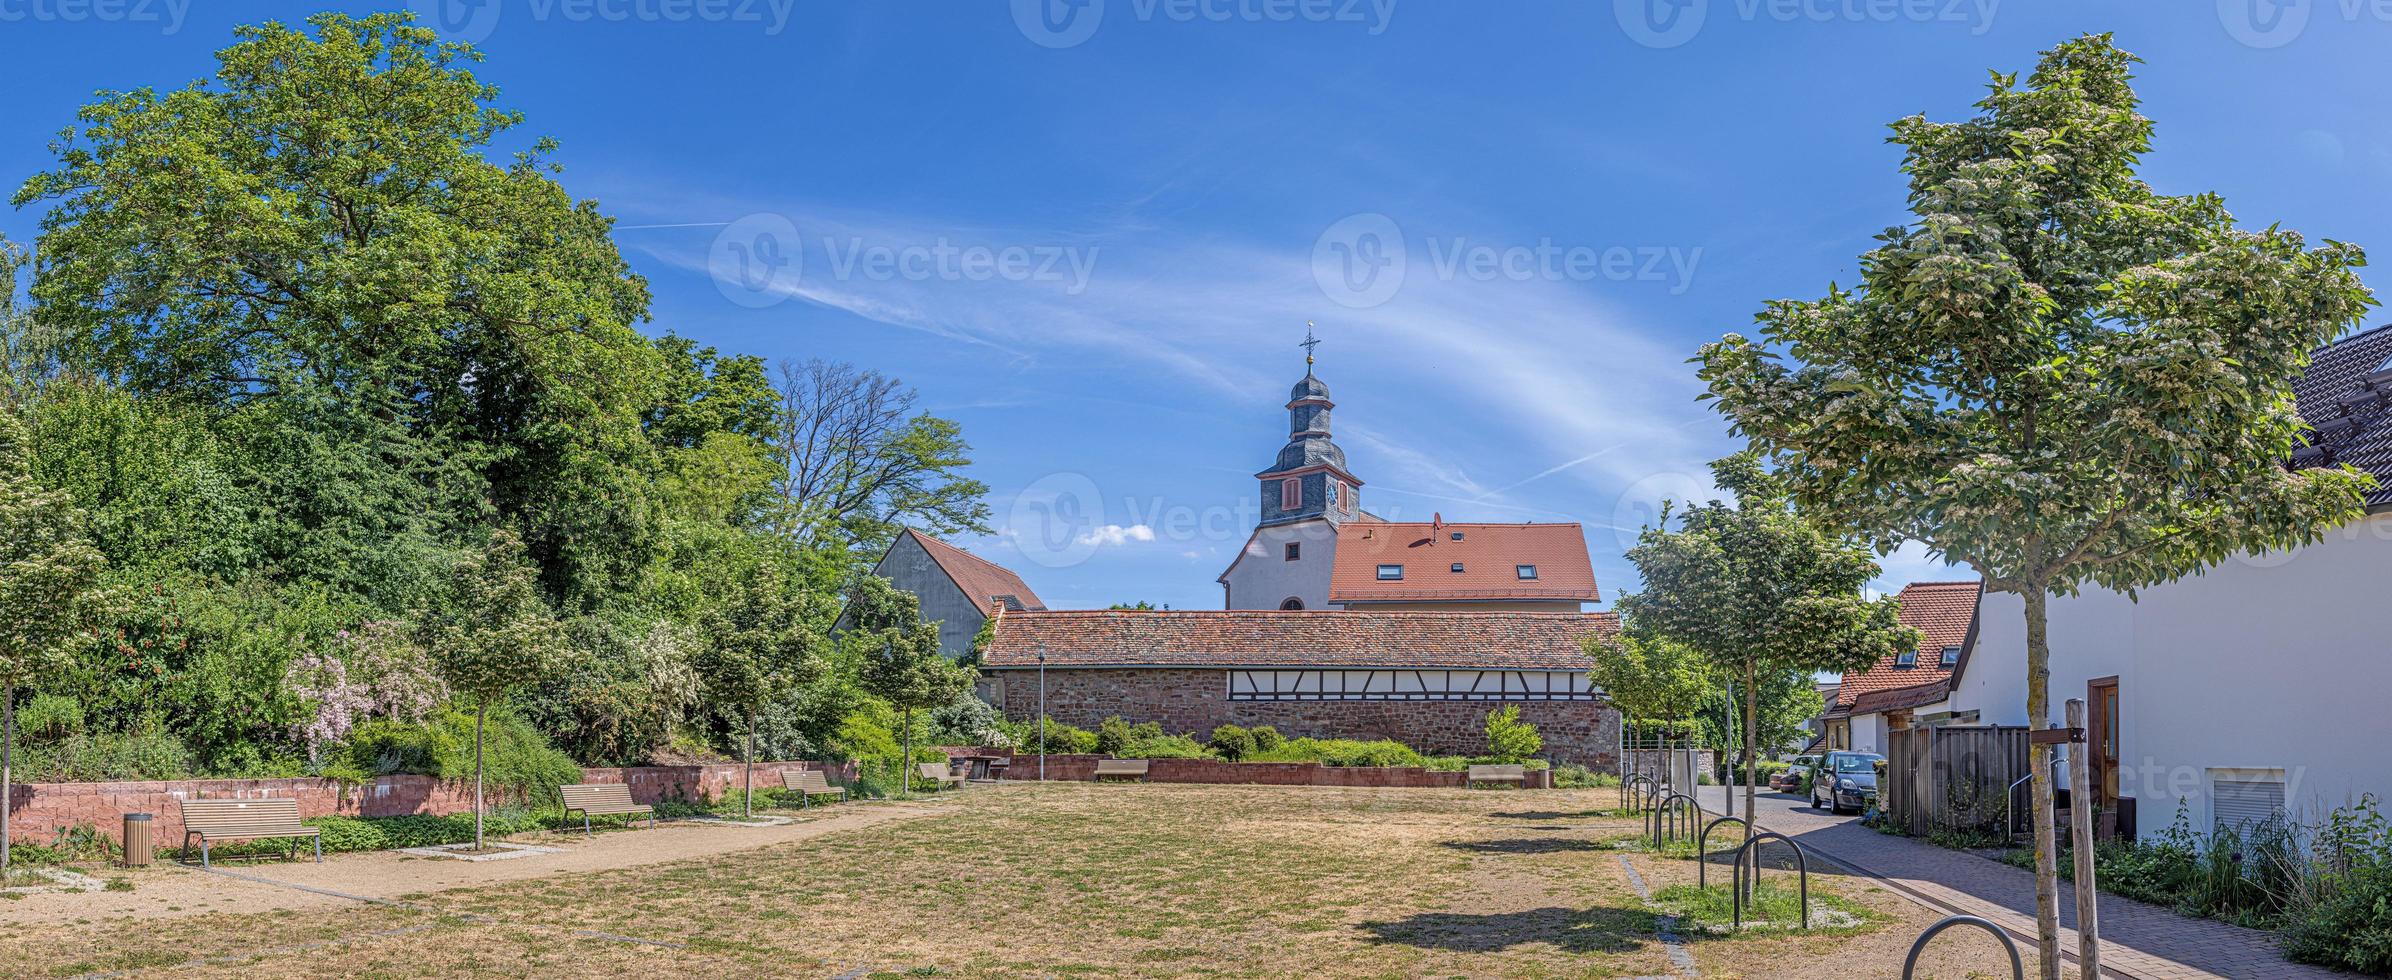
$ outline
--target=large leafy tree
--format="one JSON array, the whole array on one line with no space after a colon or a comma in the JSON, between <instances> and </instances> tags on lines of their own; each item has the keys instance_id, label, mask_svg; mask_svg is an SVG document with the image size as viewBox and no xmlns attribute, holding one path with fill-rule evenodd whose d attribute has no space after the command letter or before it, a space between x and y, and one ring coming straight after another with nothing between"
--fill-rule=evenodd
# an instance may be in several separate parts
<instances>
[{"instance_id":1,"label":"large leafy tree","mask_svg":"<svg viewBox=\"0 0 2392 980\"><path fill-rule=\"evenodd\" d=\"M33 297L63 360L145 395L174 395L237 424L258 461L248 474L290 526L270 560L292 568L343 569L389 542L428 536L453 546L489 523L476 509L485 499L522 532L556 596L585 606L634 579L648 551L652 504L641 477L650 463L638 416L657 377L657 349L636 331L648 294L610 242L611 220L555 183L546 139L503 164L483 155L521 121L469 68L480 56L392 13L356 18L326 12L298 30L276 23L240 28L211 80L176 90L105 92L54 146L59 165L26 181L14 202L45 205ZM360 588L420 561L422 552L353 569Z\"/></svg>"},{"instance_id":2,"label":"large leafy tree","mask_svg":"<svg viewBox=\"0 0 2392 980\"><path fill-rule=\"evenodd\" d=\"M1719 689L1710 660L1685 645L1658 636L1623 633L1612 637L1588 637L1583 643L1594 664L1588 679L1619 709L1626 721L1680 724L1692 719L1708 703L1714 702Z\"/></svg>"},{"instance_id":3,"label":"large leafy tree","mask_svg":"<svg viewBox=\"0 0 2392 980\"><path fill-rule=\"evenodd\" d=\"M65 665L65 648L82 623L82 600L94 590L103 563L100 554L82 536L79 514L64 495L37 485L29 468L25 429L12 406L0 400L0 530L0 624L0 875L5 875L9 860L9 813L11 807L15 692L18 687L36 684L58 673Z\"/></svg>"},{"instance_id":4,"label":"large leafy tree","mask_svg":"<svg viewBox=\"0 0 2392 980\"><path fill-rule=\"evenodd\" d=\"M2315 249L2288 229L2240 227L2215 194L2160 195L2135 172L2153 134L2129 81L2135 58L2096 34L2048 50L2026 82L1997 73L1974 118L1945 124L1914 116L1894 123L1892 141L1902 146L1913 218L1884 232L1862 260L1862 285L1811 301L1773 301L1759 316L1761 339L1732 335L1701 351L1702 374L1721 411L1777 465L1801 503L1888 546L1911 540L1979 571L1988 588L2024 597L2030 726L2050 725L2047 600L2090 584L2132 593L2197 571L2236 551L2294 547L2361 513L2364 476L2344 469L2287 470L2284 463L2304 437L2289 386L2316 347L2352 325L2373 300L2354 270L2365 261L2358 247L2330 241ZM2042 975L2059 975L2057 901L2048 745L2031 750Z\"/></svg>"},{"instance_id":5,"label":"large leafy tree","mask_svg":"<svg viewBox=\"0 0 2392 980\"><path fill-rule=\"evenodd\" d=\"M768 567L740 582L734 593L706 616L699 631L704 642L693 664L705 683L707 694L721 706L738 710L743 719L744 813L752 816L753 783L752 772L757 711L766 704L813 680L823 669L822 640L804 621L805 603Z\"/></svg>"},{"instance_id":6,"label":"large leafy tree","mask_svg":"<svg viewBox=\"0 0 2392 980\"><path fill-rule=\"evenodd\" d=\"M1715 675L1734 681L1742 699L1746 813L1752 812L1757 742L1759 691L1764 679L1788 673L1860 669L1917 642L1916 632L1898 623L1899 606L1891 597L1869 600L1862 590L1880 571L1865 544L1830 534L1795 511L1780 482L1750 453L1714 462L1714 482L1736 496L1736 505L1717 500L1662 515L1659 524L1645 528L1626 557L1638 567L1645 588L1616 602L1627 634L1681 644L1707 661Z\"/></svg>"},{"instance_id":7,"label":"large leafy tree","mask_svg":"<svg viewBox=\"0 0 2392 980\"><path fill-rule=\"evenodd\" d=\"M917 598L880 577L866 576L853 593L845 620L851 626L846 638L858 646L861 657L860 683L866 692L887 702L900 713L903 738L899 784L905 787L913 782L912 746L914 713L935 708L969 691L975 674L970 669L948 660L940 653L937 623L921 620Z\"/></svg>"},{"instance_id":8,"label":"large leafy tree","mask_svg":"<svg viewBox=\"0 0 2392 980\"><path fill-rule=\"evenodd\" d=\"M895 378L847 364L816 361L780 365L780 429L773 442L786 471L781 485L784 526L800 542L846 541L859 553L878 555L906 525L936 533L987 532L986 485L961 475L970 462L970 449L957 422L915 410L916 392Z\"/></svg>"},{"instance_id":9,"label":"large leafy tree","mask_svg":"<svg viewBox=\"0 0 2392 980\"><path fill-rule=\"evenodd\" d=\"M534 684L558 667L564 648L564 629L543 598L522 541L509 531L492 532L486 545L454 563L446 610L426 625L437 668L452 691L472 705L475 717L475 848L482 848L484 803L483 735L488 709L518 689Z\"/></svg>"}]
</instances>

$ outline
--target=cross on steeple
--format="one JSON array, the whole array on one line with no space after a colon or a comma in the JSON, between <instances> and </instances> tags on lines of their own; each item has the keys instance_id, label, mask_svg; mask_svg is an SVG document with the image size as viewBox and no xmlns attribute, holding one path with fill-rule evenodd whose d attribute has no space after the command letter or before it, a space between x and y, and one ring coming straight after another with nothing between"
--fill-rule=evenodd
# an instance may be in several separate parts
<instances>
[{"instance_id":1,"label":"cross on steeple","mask_svg":"<svg viewBox=\"0 0 2392 980\"><path fill-rule=\"evenodd\" d=\"M1321 343L1314 334L1314 321L1307 321L1307 332L1306 339L1298 345L1307 349L1306 360L1308 378L1312 375L1313 369L1315 348Z\"/></svg>"}]
</instances>

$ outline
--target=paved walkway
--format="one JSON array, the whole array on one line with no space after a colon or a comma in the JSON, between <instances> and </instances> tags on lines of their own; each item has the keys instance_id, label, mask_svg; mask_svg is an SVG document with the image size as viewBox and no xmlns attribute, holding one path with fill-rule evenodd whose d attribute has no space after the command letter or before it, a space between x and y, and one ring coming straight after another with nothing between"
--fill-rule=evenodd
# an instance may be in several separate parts
<instances>
[{"instance_id":1,"label":"paved walkway","mask_svg":"<svg viewBox=\"0 0 2392 980\"><path fill-rule=\"evenodd\" d=\"M1757 796L1758 825L1795 839L1807 850L1874 877L1928 905L1985 917L2016 936L2031 973L2035 930L2035 881L2030 872L1981 857L1871 830L1851 816L1833 816L1789 795L1770 793ZM2285 961L2268 933L2213 920L2189 918L2157 906L2104 894L2099 898L2104 974L2149 980L2188 978L2340 978L2346 974ZM2064 883L2061 899L2062 949L2072 954L2076 946L2073 886ZM1725 787L1705 786L1698 795L1703 807L1716 813L1723 809ZM1740 788L1735 800L1739 815L1744 811Z\"/></svg>"}]
</instances>

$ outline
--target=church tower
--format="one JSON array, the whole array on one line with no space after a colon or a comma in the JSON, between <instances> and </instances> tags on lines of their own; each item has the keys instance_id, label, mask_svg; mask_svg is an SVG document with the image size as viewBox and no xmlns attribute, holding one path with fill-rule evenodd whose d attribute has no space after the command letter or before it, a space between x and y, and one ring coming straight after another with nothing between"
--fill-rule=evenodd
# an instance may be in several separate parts
<instances>
[{"instance_id":1,"label":"church tower","mask_svg":"<svg viewBox=\"0 0 2392 980\"><path fill-rule=\"evenodd\" d=\"M1360 508L1360 481L1347 471L1344 451L1331 440L1330 422L1333 405L1327 385L1313 374L1313 349L1319 342L1307 329L1306 375L1293 388L1286 406L1291 423L1288 439L1269 468L1256 474L1260 503L1258 526L1245 547L1219 579L1225 590L1225 609L1326 610L1339 523L1369 519Z\"/></svg>"}]
</instances>

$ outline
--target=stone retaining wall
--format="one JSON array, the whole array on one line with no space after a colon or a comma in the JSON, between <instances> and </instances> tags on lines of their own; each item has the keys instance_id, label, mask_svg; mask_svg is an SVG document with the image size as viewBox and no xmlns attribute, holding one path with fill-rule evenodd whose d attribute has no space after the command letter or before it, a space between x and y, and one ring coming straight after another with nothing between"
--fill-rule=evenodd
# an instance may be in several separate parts
<instances>
[{"instance_id":1,"label":"stone retaining wall","mask_svg":"<svg viewBox=\"0 0 2392 980\"><path fill-rule=\"evenodd\" d=\"M60 830L87 824L111 839L121 840L122 815L141 812L154 814L153 838L159 846L180 846L183 831L177 802L184 799L297 798L303 818L333 815L356 817L453 814L471 811L472 781L413 775L379 777L357 785L319 778L20 784L12 788L11 832L17 842L48 843ZM635 800L645 803L716 798L741 786L743 768L737 764L582 769L584 783L627 783ZM759 763L755 767L756 786L777 789L783 770L824 769L838 782L853 780L853 765L804 762ZM519 794L491 785L486 792L492 805L521 802Z\"/></svg>"},{"instance_id":2,"label":"stone retaining wall","mask_svg":"<svg viewBox=\"0 0 2392 980\"><path fill-rule=\"evenodd\" d=\"M1459 788L1465 784L1465 772L1433 771L1417 767L1333 767L1311 762L1237 762L1185 759L1149 759L1149 782L1168 783L1396 788ZM1092 781L1098 762L1111 757L1093 754L1047 755L1046 778L1050 781ZM1015 754L1004 774L1006 780L1038 780L1039 756ZM1528 788L1549 788L1550 771L1529 772Z\"/></svg>"}]
</instances>

